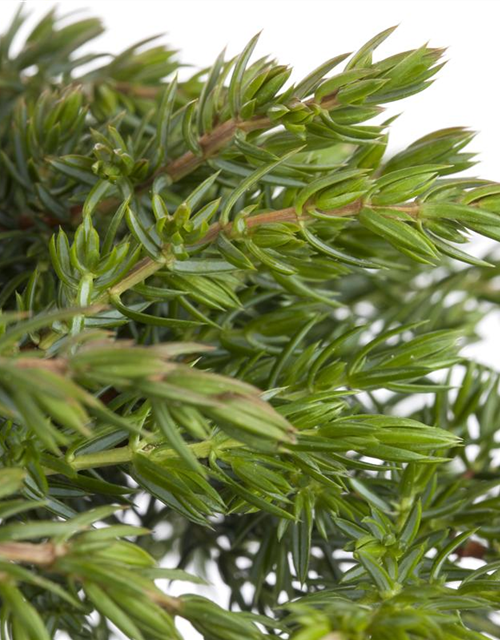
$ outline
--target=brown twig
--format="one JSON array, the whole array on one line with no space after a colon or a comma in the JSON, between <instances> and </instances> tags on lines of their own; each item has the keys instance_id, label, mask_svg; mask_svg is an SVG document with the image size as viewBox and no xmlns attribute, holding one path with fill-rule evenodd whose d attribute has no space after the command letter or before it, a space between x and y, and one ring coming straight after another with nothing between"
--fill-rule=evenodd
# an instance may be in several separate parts
<instances>
[{"instance_id":1,"label":"brown twig","mask_svg":"<svg viewBox=\"0 0 500 640\"><path fill-rule=\"evenodd\" d=\"M162 89L162 87L149 86L117 81L113 86L115 90L124 95L147 99L155 99L159 94Z\"/></svg>"},{"instance_id":2,"label":"brown twig","mask_svg":"<svg viewBox=\"0 0 500 640\"><path fill-rule=\"evenodd\" d=\"M459 548L456 552L457 556L460 558L470 557L479 559L483 559L487 551L487 547L480 543L476 541L472 540L467 542L464 546Z\"/></svg>"},{"instance_id":3,"label":"brown twig","mask_svg":"<svg viewBox=\"0 0 500 640\"><path fill-rule=\"evenodd\" d=\"M288 207L288 208L261 213L246 219L246 224L247 228L252 228L268 224L294 222L301 222L314 220L309 214L298 216L294 207ZM362 205L361 199L330 212L326 211L320 212L333 218L340 217L347 217L358 214ZM200 244L205 244L212 241L223 231L230 237L233 226L232 222L223 227L218 221L210 226L206 234L200 242Z\"/></svg>"},{"instance_id":4,"label":"brown twig","mask_svg":"<svg viewBox=\"0 0 500 640\"><path fill-rule=\"evenodd\" d=\"M171 615L177 615L182 614L182 600L177 597L170 596L158 591L150 591L146 593L146 594L150 600L158 605L166 611Z\"/></svg>"},{"instance_id":5,"label":"brown twig","mask_svg":"<svg viewBox=\"0 0 500 640\"><path fill-rule=\"evenodd\" d=\"M45 566L53 564L59 558L67 554L67 545L56 545L52 543L41 543L37 544L20 542L6 542L0 544L0 556L14 562L24 563Z\"/></svg>"}]
</instances>

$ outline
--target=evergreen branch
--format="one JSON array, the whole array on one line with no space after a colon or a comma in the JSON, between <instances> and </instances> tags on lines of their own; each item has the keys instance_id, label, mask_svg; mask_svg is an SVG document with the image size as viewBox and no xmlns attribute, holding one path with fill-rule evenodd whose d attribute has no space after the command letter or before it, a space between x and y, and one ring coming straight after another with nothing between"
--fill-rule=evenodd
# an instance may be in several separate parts
<instances>
[{"instance_id":1,"label":"evergreen branch","mask_svg":"<svg viewBox=\"0 0 500 640\"><path fill-rule=\"evenodd\" d=\"M150 38L115 55L80 55L77 48L103 32L99 19L63 20L50 10L23 41L21 9L0 39L0 151L2 204L0 214L0 634L4 640L111 639L116 627L129 639L180 638L174 618L183 616L206 640L352 638L500 638L494 615L499 605L498 417L500 406L500 373L469 358L462 347L478 339L477 326L498 304L500 184L458 175L475 162L467 147L474 133L458 126L430 133L389 158L386 151L391 122L380 120L384 105L427 89L441 65L443 50L425 46L379 59L376 51L394 29L378 34L353 54L336 55L292 86L290 68L266 57L253 61L258 35L231 61L222 52L211 67L179 82L177 52ZM232 595L227 609L194 595L169 596L156 585L157 579L201 581L183 570L189 563L210 576L209 558ZM493 248L482 258L464 250L469 232L491 239ZM173 548L180 553L176 569L161 566ZM475 571L464 568L465 556L479 559ZM124 505L139 526L130 526Z\"/></svg>"},{"instance_id":2,"label":"evergreen branch","mask_svg":"<svg viewBox=\"0 0 500 640\"><path fill-rule=\"evenodd\" d=\"M135 190L139 194L148 190L156 178L164 174L168 175L173 182L177 182L199 168L202 164L232 143L237 132L241 131L247 133L260 130L264 130L274 127L278 124L266 116L256 116L249 120L229 119L218 126L212 131L203 135L198 142L201 151L198 155L189 150L180 157L170 161L167 165L161 167L145 181L136 186ZM336 104L335 93L326 97L319 103L319 107L326 110L333 108ZM120 203L115 199L111 199L101 204L100 210L105 213L113 210ZM135 90L132 92L140 97L156 97L157 90L150 88L145 88L137 94ZM83 206L72 207L72 216L77 217L82 213ZM48 215L45 219L49 225L58 224ZM124 88L123 83L118 83L117 89L126 93L128 89ZM314 106L314 101L310 100L303 103L307 106Z\"/></svg>"},{"instance_id":3,"label":"evergreen branch","mask_svg":"<svg viewBox=\"0 0 500 640\"><path fill-rule=\"evenodd\" d=\"M161 260L145 257L136 265L125 278L118 283L108 292L102 294L95 302L100 303L108 299L108 296L119 295L132 288L169 264L170 245L166 244L162 249L162 255L166 257ZM311 216L306 212L302 215L298 215L295 207L288 208L261 213L246 219L246 227L250 229L263 226L284 223L314 222L315 218ZM212 224L203 237L197 243L203 245L214 242L221 232L231 238L234 225L231 221L224 226L217 222ZM330 211L321 212L325 217L338 218L356 216L362 208L364 202L360 199L354 202ZM419 205L415 203L410 203L406 206L384 207L384 211L402 212L416 219L418 218Z\"/></svg>"}]
</instances>

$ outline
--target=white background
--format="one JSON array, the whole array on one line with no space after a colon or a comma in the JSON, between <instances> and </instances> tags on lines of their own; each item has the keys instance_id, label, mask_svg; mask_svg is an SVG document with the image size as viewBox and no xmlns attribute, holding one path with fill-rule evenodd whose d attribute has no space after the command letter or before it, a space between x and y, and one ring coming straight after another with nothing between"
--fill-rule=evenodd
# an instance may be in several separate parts
<instances>
[{"instance_id":1,"label":"white background","mask_svg":"<svg viewBox=\"0 0 500 640\"><path fill-rule=\"evenodd\" d=\"M166 33L166 40L181 51L182 61L201 67L208 66L224 46L228 44L228 56L237 53L255 33L263 29L256 55L270 54L295 68L295 78L299 78L327 59L340 53L353 51L376 33L395 24L401 25L382 47L379 54L384 56L421 45L429 40L431 46L448 47L446 58L450 61L439 75L437 82L428 90L390 108L389 114L404 112L392 127L392 150L399 149L425 133L448 126L465 125L479 132L471 147L479 153L480 165L471 172L485 178L500 180L500 164L498 160L500 145L500 92L499 3L493 0L209 0L66 0L58 3L62 12L83 8L103 19L109 31L86 49L118 52L138 40L157 33ZM486 363L495 366L500 353L499 316L494 314L481 327L488 340L483 344L467 350ZM20 2L0 0L0 29L4 29ZM22 4L38 17L54 4L51 0L29 0ZM192 640L199 636L189 631L185 638ZM224 592L218 586L216 597Z\"/></svg>"}]
</instances>

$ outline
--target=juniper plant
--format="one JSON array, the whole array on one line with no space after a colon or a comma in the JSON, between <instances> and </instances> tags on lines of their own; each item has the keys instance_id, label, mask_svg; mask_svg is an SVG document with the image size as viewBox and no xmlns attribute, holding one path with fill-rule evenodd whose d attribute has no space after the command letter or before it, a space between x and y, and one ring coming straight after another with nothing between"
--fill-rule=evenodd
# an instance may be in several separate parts
<instances>
[{"instance_id":1,"label":"juniper plant","mask_svg":"<svg viewBox=\"0 0 500 640\"><path fill-rule=\"evenodd\" d=\"M474 134L457 127L431 133L390 158L385 152L390 121L383 118L383 105L425 90L441 66L442 50L426 46L374 61L371 55L393 30L379 34L353 54L337 56L292 85L289 68L267 57L253 59L257 36L234 59L220 55L212 66L177 82L178 53L148 39L115 56L79 55L79 47L103 32L99 20L62 21L51 10L11 54L11 45L26 17L19 11L0 40L1 233L0 438L0 636L2 640L109 639L117 628L130 640L179 639L175 618L185 618L207 640L255 640L266 637L295 640L477 640L500 635L494 612L500 600L498 423L500 406L499 373L462 357L460 347L477 339L477 323L500 302L495 249L483 260L462 248L471 232L500 241L500 184L459 175L473 164L473 154L463 150ZM213 563L232 595L226 609L199 595L169 595L171 580L201 580ZM179 555L178 567L162 561L171 550Z\"/></svg>"}]
</instances>

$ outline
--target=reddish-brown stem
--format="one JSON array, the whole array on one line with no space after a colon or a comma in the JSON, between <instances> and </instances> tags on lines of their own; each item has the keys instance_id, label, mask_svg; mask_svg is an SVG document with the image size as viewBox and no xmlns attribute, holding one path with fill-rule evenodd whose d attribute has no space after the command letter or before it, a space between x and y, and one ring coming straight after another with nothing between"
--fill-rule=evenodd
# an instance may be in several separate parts
<instances>
[{"instance_id":1,"label":"reddish-brown stem","mask_svg":"<svg viewBox=\"0 0 500 640\"><path fill-rule=\"evenodd\" d=\"M459 548L456 552L459 558L470 557L479 559L483 559L486 554L488 548L479 542L473 540L467 542L464 546Z\"/></svg>"},{"instance_id":2,"label":"reddish-brown stem","mask_svg":"<svg viewBox=\"0 0 500 640\"><path fill-rule=\"evenodd\" d=\"M201 152L198 156L189 151L157 171L155 175L140 187L142 188L148 186L156 176L162 173L167 173L174 182L179 180L193 171L207 159L215 155L232 141L238 130L249 132L261 129L268 128L272 123L268 117L264 116L262 117L257 117L247 121L243 121L236 119L231 119L218 126L212 132L204 134L199 141Z\"/></svg>"},{"instance_id":3,"label":"reddish-brown stem","mask_svg":"<svg viewBox=\"0 0 500 640\"><path fill-rule=\"evenodd\" d=\"M284 209L266 212L246 218L246 227L251 228L268 224L306 221L310 221L314 219L311 215L304 215L298 216L294 207L289 207ZM333 218L338 217L347 217L358 214L362 205L361 199L330 212L321 212L325 215L329 215ZM218 221L210 226L206 234L200 242L200 244L205 244L212 241L223 231L230 236L233 225L231 222L223 227Z\"/></svg>"}]
</instances>

